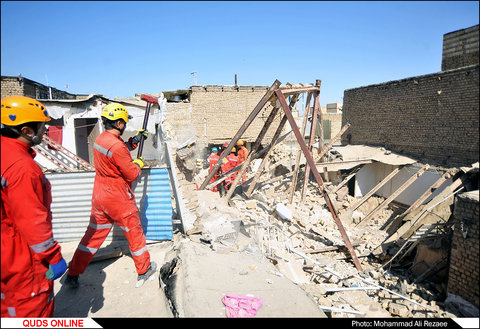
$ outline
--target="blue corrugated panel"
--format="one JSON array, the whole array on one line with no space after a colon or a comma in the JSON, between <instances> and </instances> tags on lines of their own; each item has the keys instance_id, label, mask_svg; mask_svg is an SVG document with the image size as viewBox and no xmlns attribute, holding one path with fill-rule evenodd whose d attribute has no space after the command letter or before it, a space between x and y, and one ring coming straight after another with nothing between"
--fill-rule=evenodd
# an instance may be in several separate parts
<instances>
[{"instance_id":1,"label":"blue corrugated panel","mask_svg":"<svg viewBox=\"0 0 480 329\"><path fill-rule=\"evenodd\" d=\"M169 240L173 238L172 225L172 203L168 169L162 168L160 169L151 169L149 178L150 182L149 191L143 203L140 208L140 214L145 235L147 240Z\"/></svg>"}]
</instances>

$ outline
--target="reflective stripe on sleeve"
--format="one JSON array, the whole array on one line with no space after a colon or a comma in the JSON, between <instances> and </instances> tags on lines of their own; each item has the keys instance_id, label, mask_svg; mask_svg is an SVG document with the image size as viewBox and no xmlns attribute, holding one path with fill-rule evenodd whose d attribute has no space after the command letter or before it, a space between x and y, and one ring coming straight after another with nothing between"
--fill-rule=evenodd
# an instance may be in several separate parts
<instances>
[{"instance_id":1,"label":"reflective stripe on sleeve","mask_svg":"<svg viewBox=\"0 0 480 329\"><path fill-rule=\"evenodd\" d=\"M132 255L136 256L140 256L142 254L146 251L147 251L147 247L145 245L145 247L135 252L134 253L131 249L130 251L132 254Z\"/></svg>"},{"instance_id":2,"label":"reflective stripe on sleeve","mask_svg":"<svg viewBox=\"0 0 480 329\"><path fill-rule=\"evenodd\" d=\"M6 188L8 184L7 180L2 176L1 177L1 186L2 188Z\"/></svg>"},{"instance_id":3,"label":"reflective stripe on sleeve","mask_svg":"<svg viewBox=\"0 0 480 329\"><path fill-rule=\"evenodd\" d=\"M55 242L52 236L49 239L45 241L34 245L30 245L30 248L36 253L40 253L47 250L53 246L54 246Z\"/></svg>"},{"instance_id":4,"label":"reflective stripe on sleeve","mask_svg":"<svg viewBox=\"0 0 480 329\"><path fill-rule=\"evenodd\" d=\"M101 146L96 143L94 143L94 148L98 150L101 153L107 156L112 157L113 155L113 153L105 148Z\"/></svg>"},{"instance_id":5,"label":"reflective stripe on sleeve","mask_svg":"<svg viewBox=\"0 0 480 329\"><path fill-rule=\"evenodd\" d=\"M95 254L96 253L98 249L89 247L79 244L78 247L79 250L93 254Z\"/></svg>"}]
</instances>

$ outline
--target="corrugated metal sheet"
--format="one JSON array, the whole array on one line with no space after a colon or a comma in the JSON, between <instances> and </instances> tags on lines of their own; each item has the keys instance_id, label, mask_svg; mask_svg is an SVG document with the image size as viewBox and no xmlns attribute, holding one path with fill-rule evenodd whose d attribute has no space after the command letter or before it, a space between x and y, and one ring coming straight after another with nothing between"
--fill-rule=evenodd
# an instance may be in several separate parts
<instances>
[{"instance_id":1,"label":"corrugated metal sheet","mask_svg":"<svg viewBox=\"0 0 480 329\"><path fill-rule=\"evenodd\" d=\"M58 242L80 241L86 230L90 219L91 201L95 172L85 172L63 173L50 173L46 175L52 186L52 202L51 206L53 220L52 222L54 237ZM164 168L154 168L150 169L143 169L140 178L132 185L145 234L148 240L168 240L172 238L172 203L168 170ZM126 240L124 234L115 224L106 241L116 240Z\"/></svg>"}]
</instances>

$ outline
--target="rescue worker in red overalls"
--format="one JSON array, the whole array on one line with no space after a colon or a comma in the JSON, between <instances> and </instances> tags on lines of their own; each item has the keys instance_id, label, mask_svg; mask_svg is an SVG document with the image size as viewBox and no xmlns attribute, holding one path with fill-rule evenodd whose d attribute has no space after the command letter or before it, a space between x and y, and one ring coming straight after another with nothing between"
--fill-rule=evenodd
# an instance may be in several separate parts
<instances>
[{"instance_id":1,"label":"rescue worker in red overalls","mask_svg":"<svg viewBox=\"0 0 480 329\"><path fill-rule=\"evenodd\" d=\"M230 154L225 158L224 157L223 162L221 168L222 173L224 174L226 173L238 165L238 158L235 154L236 150L235 147L233 147ZM224 185L226 190L228 191L235 179L238 171L234 171L236 172L231 173L227 179L225 179L225 183Z\"/></svg>"},{"instance_id":2,"label":"rescue worker in red overalls","mask_svg":"<svg viewBox=\"0 0 480 329\"><path fill-rule=\"evenodd\" d=\"M218 153L217 155L218 150L216 147L212 147L212 152L207 159L207 160L209 164L209 174L211 171L218 161L219 157ZM213 182L219 178L218 171L217 171L212 178L211 177L210 183ZM216 192L217 192L220 184L215 186L210 189L211 191Z\"/></svg>"},{"instance_id":3,"label":"rescue worker in red overalls","mask_svg":"<svg viewBox=\"0 0 480 329\"><path fill-rule=\"evenodd\" d=\"M140 130L136 136L125 143L120 137L123 133L130 117L125 107L118 103L109 103L102 111L101 115L105 131L98 136L94 144L94 160L96 172L92 197L92 207L89 226L80 242L70 263L64 284L69 287L74 288L79 287L78 278L85 270L95 254L101 246L115 223L121 228L129 243L130 252L135 265L138 278L136 287L140 287L156 270L156 262L150 262L150 255L146 246L146 241L132 189L132 182L138 178L144 165L142 158L138 158L133 161L129 150L135 148L140 141L141 135L147 136L148 131Z\"/></svg>"},{"instance_id":4,"label":"rescue worker in red overalls","mask_svg":"<svg viewBox=\"0 0 480 329\"><path fill-rule=\"evenodd\" d=\"M238 158L238 164L240 164L244 162L248 156L249 152L247 148L244 146L244 142L241 140L240 139L237 143L237 147L239 147L237 154ZM242 178L240 182L243 183L246 181L246 170L245 170L242 176Z\"/></svg>"},{"instance_id":5,"label":"rescue worker in red overalls","mask_svg":"<svg viewBox=\"0 0 480 329\"><path fill-rule=\"evenodd\" d=\"M52 317L54 310L54 280L60 277L67 269L67 265L61 254L61 247L53 237L51 205L51 185L39 166L34 160L36 153L31 147L40 143L45 132L45 123L51 120L44 105L31 98L20 96L13 96L2 99L1 104L1 271L1 317Z\"/></svg>"}]
</instances>

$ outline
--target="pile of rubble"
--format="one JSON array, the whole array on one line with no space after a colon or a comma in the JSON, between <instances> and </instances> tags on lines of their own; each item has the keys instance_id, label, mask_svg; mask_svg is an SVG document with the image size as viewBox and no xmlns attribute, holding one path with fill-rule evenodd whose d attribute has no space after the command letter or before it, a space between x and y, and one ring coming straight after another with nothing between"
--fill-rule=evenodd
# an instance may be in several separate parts
<instances>
[{"instance_id":1,"label":"pile of rubble","mask_svg":"<svg viewBox=\"0 0 480 329\"><path fill-rule=\"evenodd\" d=\"M305 200L301 201L301 189L296 191L292 204L287 203L291 177L273 169L270 173L273 177L283 174L284 178L258 187L248 199L240 189L227 203L217 193L206 190L193 192L198 203L197 218L194 229L187 233L192 240L210 245L213 250L220 253L237 252L260 253L274 264L279 271L274 274L287 277L306 291L326 313L333 317L456 317L456 310L441 302L444 298L445 289L443 285L430 282L414 284L412 279L406 272L384 269L378 259L371 257L371 252L387 238L388 234L381 228L394 212L395 208L387 208L367 225L356 227L359 221L384 200L380 197L373 197L356 209L349 220L343 219L343 225L363 268L363 274L357 271L335 223L316 184L309 184ZM329 196L340 216L356 198L349 196L346 187ZM285 157L277 154L275 161L282 161ZM299 177L304 177L300 170ZM252 162L251 169L256 165Z\"/></svg>"}]
</instances>

